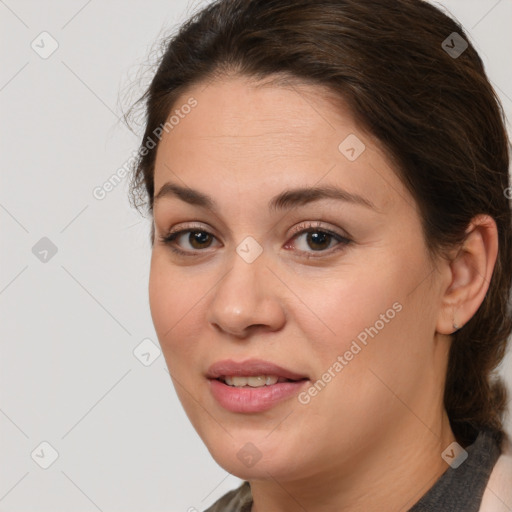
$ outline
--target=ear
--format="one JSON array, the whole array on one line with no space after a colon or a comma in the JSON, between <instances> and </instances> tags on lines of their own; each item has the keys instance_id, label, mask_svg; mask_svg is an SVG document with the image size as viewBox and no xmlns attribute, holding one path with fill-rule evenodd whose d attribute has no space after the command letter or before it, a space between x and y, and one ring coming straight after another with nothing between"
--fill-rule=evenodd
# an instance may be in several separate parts
<instances>
[{"instance_id":1,"label":"ear","mask_svg":"<svg viewBox=\"0 0 512 512\"><path fill-rule=\"evenodd\" d=\"M449 284L444 293L436 327L437 332L444 334L452 334L468 322L477 311L484 299L488 289L496 261L498 250L498 235L496 223L493 218L488 215L479 215L473 218L466 231L466 237L462 245L448 263L447 268Z\"/></svg>"}]
</instances>

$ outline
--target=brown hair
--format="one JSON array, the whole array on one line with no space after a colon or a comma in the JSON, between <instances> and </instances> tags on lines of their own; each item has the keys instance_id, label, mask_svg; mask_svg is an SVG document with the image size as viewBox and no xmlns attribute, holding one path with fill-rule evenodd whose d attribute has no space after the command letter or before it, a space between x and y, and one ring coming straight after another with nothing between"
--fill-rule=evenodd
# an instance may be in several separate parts
<instances>
[{"instance_id":1,"label":"brown hair","mask_svg":"<svg viewBox=\"0 0 512 512\"><path fill-rule=\"evenodd\" d=\"M469 222L477 214L490 214L498 226L499 253L488 291L482 304L471 320L453 335L445 389L445 405L456 439L465 446L473 441L478 430L489 427L502 435L502 415L506 406L506 388L493 372L504 356L508 337L512 330L510 295L512 284L512 248L511 205L507 197L509 154L503 113L498 99L485 74L482 62L461 26L438 9L421 0L217 0L194 15L165 44L165 51L150 86L136 104L145 103L145 133L139 149L166 121L177 99L191 86L233 73L257 79L281 76L325 87L347 103L362 126L378 138L396 165L398 175L417 202L421 212L425 238L429 251L433 255L462 242ZM132 204L138 207L146 203L151 214L153 206L155 150L139 152L130 188ZM460 55L449 54L444 41L448 41L448 47L469 45Z\"/></svg>"}]
</instances>

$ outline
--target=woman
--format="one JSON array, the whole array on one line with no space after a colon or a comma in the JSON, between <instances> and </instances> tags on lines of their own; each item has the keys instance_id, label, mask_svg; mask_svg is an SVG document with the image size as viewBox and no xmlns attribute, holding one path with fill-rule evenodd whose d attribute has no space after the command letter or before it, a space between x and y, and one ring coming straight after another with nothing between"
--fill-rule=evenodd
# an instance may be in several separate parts
<instances>
[{"instance_id":1,"label":"woman","mask_svg":"<svg viewBox=\"0 0 512 512\"><path fill-rule=\"evenodd\" d=\"M246 482L220 500L207 511L471 511L510 510L512 482L510 444L501 426L507 398L505 388L492 372L502 360L511 328L512 240L507 141L501 109L477 54L460 25L422 0L219 0L190 19L169 42L152 82L144 97L147 124L132 185L134 205L146 204L154 219L149 294L152 317L173 383L188 417L217 463Z\"/></svg>"}]
</instances>

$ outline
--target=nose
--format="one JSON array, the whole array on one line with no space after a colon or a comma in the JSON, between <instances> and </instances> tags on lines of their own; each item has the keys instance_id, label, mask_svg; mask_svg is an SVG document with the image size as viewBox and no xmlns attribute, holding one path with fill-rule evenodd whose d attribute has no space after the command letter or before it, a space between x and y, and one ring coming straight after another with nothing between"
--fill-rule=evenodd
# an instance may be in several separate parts
<instances>
[{"instance_id":1,"label":"nose","mask_svg":"<svg viewBox=\"0 0 512 512\"><path fill-rule=\"evenodd\" d=\"M235 253L232 266L212 291L213 297L209 305L208 320L216 329L224 333L240 338L247 338L254 330L269 331L276 331L282 328L286 319L283 300L278 291L283 290L283 285L268 267L264 253L251 263L247 262Z\"/></svg>"}]
</instances>

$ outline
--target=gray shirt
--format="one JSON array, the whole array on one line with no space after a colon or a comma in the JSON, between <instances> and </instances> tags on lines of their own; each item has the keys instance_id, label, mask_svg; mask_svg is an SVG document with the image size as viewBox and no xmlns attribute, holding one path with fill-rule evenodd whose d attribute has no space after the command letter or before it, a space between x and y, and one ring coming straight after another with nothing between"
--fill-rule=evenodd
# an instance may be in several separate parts
<instances>
[{"instance_id":1,"label":"gray shirt","mask_svg":"<svg viewBox=\"0 0 512 512\"><path fill-rule=\"evenodd\" d=\"M457 468L449 467L434 484L408 512L478 512L482 501L483 494L493 468L500 454L500 437L498 433L491 431L481 431L474 442L466 448L468 455L467 459ZM252 507L252 497L249 482L245 481L240 487L226 494L204 512L250 512Z\"/></svg>"}]
</instances>

